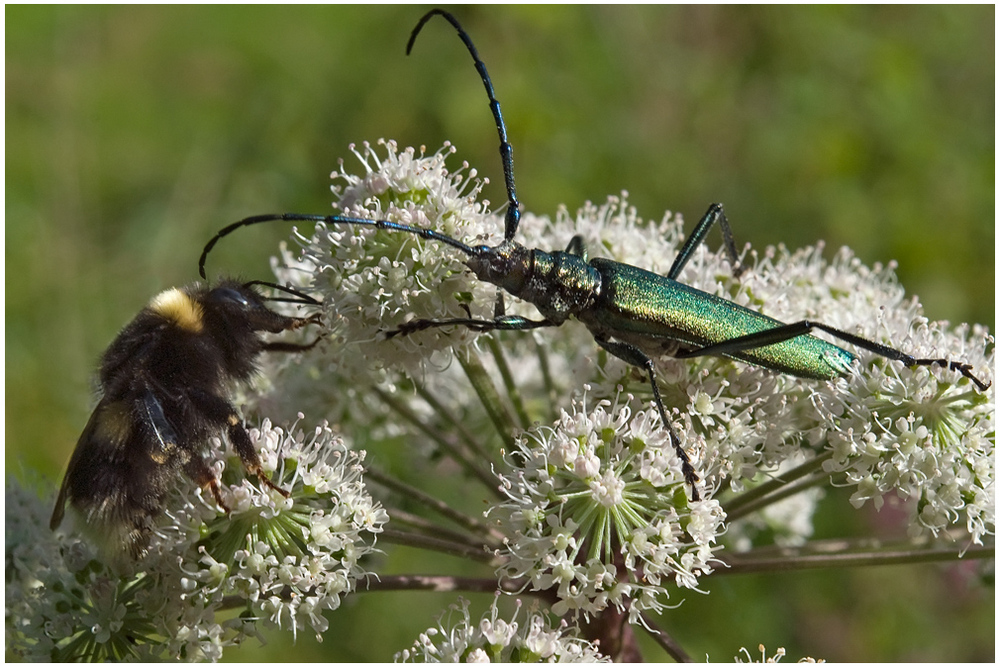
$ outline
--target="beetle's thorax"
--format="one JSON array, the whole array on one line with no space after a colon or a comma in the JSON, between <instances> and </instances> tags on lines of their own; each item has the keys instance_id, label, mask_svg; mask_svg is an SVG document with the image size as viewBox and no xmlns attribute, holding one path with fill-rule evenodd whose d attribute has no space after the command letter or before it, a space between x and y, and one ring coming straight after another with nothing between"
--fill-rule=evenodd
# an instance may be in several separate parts
<instances>
[{"instance_id":1,"label":"beetle's thorax","mask_svg":"<svg viewBox=\"0 0 1000 668\"><path fill-rule=\"evenodd\" d=\"M480 246L478 252L466 262L479 279L499 286L510 294L533 304L549 320L557 324L578 313L591 307L601 290L601 278L599 273L579 256L563 252L550 253L535 249L529 249L511 240L506 240L494 247Z\"/></svg>"}]
</instances>

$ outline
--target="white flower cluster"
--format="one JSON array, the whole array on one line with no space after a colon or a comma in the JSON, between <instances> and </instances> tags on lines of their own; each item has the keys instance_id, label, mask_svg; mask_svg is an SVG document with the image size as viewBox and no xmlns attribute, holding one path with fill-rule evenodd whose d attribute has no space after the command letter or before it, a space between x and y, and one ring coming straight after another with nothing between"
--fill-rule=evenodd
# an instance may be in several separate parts
<instances>
[{"instance_id":1,"label":"white flower cluster","mask_svg":"<svg viewBox=\"0 0 1000 668\"><path fill-rule=\"evenodd\" d=\"M563 415L553 428L541 427L529 431L507 459L512 472L500 475L508 500L491 510L505 536L503 575L514 580L524 578L529 589L554 592L557 599L552 611L559 616L577 610L589 617L612 605L628 613L632 624L643 610L661 611L670 584L696 589L699 575L712 573L713 546L722 530L724 516L717 501L689 501L680 462L654 411L642 411L632 416L630 408L601 401L593 408L581 407Z\"/></svg>"},{"instance_id":2,"label":"white flower cluster","mask_svg":"<svg viewBox=\"0 0 1000 668\"><path fill-rule=\"evenodd\" d=\"M421 367L423 359L434 353L447 358L450 347L473 337L465 328L436 329L386 342L380 334L389 326L396 327L411 315L421 318L466 317L463 305L482 318L491 313L496 290L472 278L465 267L463 254L438 242L420 240L414 235L362 226L318 225L310 239L303 239L302 257L294 258L285 252L285 267L277 267L278 279L309 287L321 294L331 335L339 344L353 345L352 353L329 360L339 374L369 379L384 366L412 371ZM468 165L449 173L444 159L456 150L448 144L431 156L408 148L400 152L393 141L380 141L387 153L383 158L366 142L362 150L352 149L365 169L365 176L354 176L342 168L332 176L347 185L333 187L341 215L374 220L385 220L428 228L461 240L485 239L502 227L498 218L487 213L488 201L477 201L482 185Z\"/></svg>"},{"instance_id":3,"label":"white flower cluster","mask_svg":"<svg viewBox=\"0 0 1000 668\"><path fill-rule=\"evenodd\" d=\"M956 382L924 367L909 368L887 363L878 378L851 377L846 410L828 439L834 456L823 467L829 471L845 472L848 482L857 487L850 501L856 508L871 500L880 509L885 495L894 494L904 500L914 501L909 529L911 536L940 532L964 523L974 543L982 544L984 536L995 533L995 399L993 387L981 393L964 381ZM939 323L927 323L912 305L886 317L886 325L901 344L921 356L981 359L981 354L968 342L987 338L983 329L962 327L950 332ZM992 368L992 348L987 359L976 365L977 369Z\"/></svg>"},{"instance_id":4,"label":"white flower cluster","mask_svg":"<svg viewBox=\"0 0 1000 668\"><path fill-rule=\"evenodd\" d=\"M532 663L543 662L610 663L611 659L601 654L596 645L574 636L566 622L562 619L554 629L547 616L537 612L529 612L523 624L516 620L520 605L511 621L500 619L496 599L489 611L476 623L471 619L468 602L461 599L459 604L451 606L448 619L422 633L412 647L397 654L395 659L405 662L447 663L464 662L488 663L501 662Z\"/></svg>"},{"instance_id":5,"label":"white flower cluster","mask_svg":"<svg viewBox=\"0 0 1000 668\"><path fill-rule=\"evenodd\" d=\"M912 536L965 524L975 543L995 531L994 499L995 387L982 391L958 373L927 366L908 367L866 351L854 349L860 360L855 372L833 384L794 381L800 387L781 389L781 399L790 403L798 399L796 417L802 438L789 440L805 453L821 451L830 459L822 464L826 472L846 473L846 482L857 487L851 502L857 507L870 500L879 508L885 495L893 493L914 503L909 528ZM747 286L768 313L788 321L810 317L921 358L969 362L980 378L993 369L994 340L982 326L949 328L947 323L927 321L916 299L906 297L890 268L867 268L844 247L828 264L817 249L771 252L748 273ZM721 461L731 458L724 449L718 456ZM781 460L767 457L768 467Z\"/></svg>"},{"instance_id":6,"label":"white flower cluster","mask_svg":"<svg viewBox=\"0 0 1000 668\"><path fill-rule=\"evenodd\" d=\"M871 499L877 506L890 491L915 502L910 532L939 531L957 524L966 525L976 541L994 531L994 388L982 392L956 371L904 365L818 334L853 351L860 360L845 377L832 381L803 380L719 357L657 360L657 375L665 406L704 483L706 499L720 490L740 494L771 480L792 461L833 475L833 483L855 485L855 504ZM446 367L451 349L477 340L477 333L463 327L434 328L384 341L384 335L412 318L476 317L490 319L497 289L476 279L464 267L460 250L404 232L339 225L317 229L300 260L285 256L292 268L280 277L315 287L322 297L338 341L322 373L347 389L398 381L402 371L464 420L481 397L461 389L461 370ZM788 323L808 318L918 356L967 361L981 378L993 367L993 340L984 329L928 324L915 300L906 298L890 267L867 268L845 248L827 262L820 246L791 253L782 247L743 255L749 269L736 281L729 258L699 247L678 278L687 284ZM335 177L346 182L338 207L346 214L423 225L472 245L498 236L503 222L475 200L481 186L466 167L449 174L444 162L452 146L427 156L412 149L398 150L390 140L381 155L370 145L357 153L366 174L352 177L343 167ZM560 327L503 336L503 355L521 396L568 398L589 383L595 397L612 398L624 390L651 407L653 395L645 377L620 360L599 352L588 330L572 321ZM622 194L599 206L587 204L573 217L564 210L553 220L524 213L518 233L519 243L548 250L563 248L574 235L580 235L590 253L665 274L684 241L683 221L669 213L654 225L641 220ZM787 545L808 539L817 494L812 491L768 520ZM538 318L532 307L507 296L508 312ZM431 415L437 408L399 396L414 414ZM365 403L352 395L350 411Z\"/></svg>"},{"instance_id":7,"label":"white flower cluster","mask_svg":"<svg viewBox=\"0 0 1000 668\"><path fill-rule=\"evenodd\" d=\"M788 462L830 457L823 465L826 472L846 472L846 483L858 486L852 501L857 505L891 492L915 501L910 533L935 532L964 523L975 541L994 532L994 387L982 392L957 372L925 367L910 368L863 350L851 349L861 360L844 379L832 382L802 380L723 359L660 360L659 375L665 403L682 420L681 437L704 479L740 492L769 478ZM993 338L980 326L949 329L946 323L928 323L915 299L907 299L890 268L867 268L845 247L828 263L819 247L794 252L769 247L736 282L725 254L698 250L682 273L680 280L786 322L810 318L923 358L968 361L980 378L993 368ZM658 225L644 225L624 203L612 198L604 207L585 206L573 220L565 212L544 232L553 239L581 233L591 248L600 248L615 260L665 273L682 243L682 226L668 216ZM772 527L790 544L800 542L811 534L811 522L802 520L815 506L815 494L801 497L799 513L786 508L789 525ZM624 365L610 364L604 381L591 381L605 397L623 387L640 396L651 397ZM553 337L552 349L559 350L560 337Z\"/></svg>"},{"instance_id":8,"label":"white flower cluster","mask_svg":"<svg viewBox=\"0 0 1000 668\"><path fill-rule=\"evenodd\" d=\"M994 389L981 390L955 370L907 366L859 349L854 367L835 381L802 380L721 357L655 360L664 407L699 475L701 501L693 502L645 375L607 353L579 323L484 338L467 327L426 328L406 336L387 337L410 319L494 318L497 288L474 278L461 249L437 238L365 224L331 223L302 238L302 256L284 251L278 279L316 294L323 304L327 336L303 364L288 364L267 378L278 391L260 403L264 412L314 410L349 433L410 444L417 455L446 453L490 485L490 467L499 472L504 498L488 511L492 533L473 520L464 547L501 543L499 576L556 598L550 613L593 618L605 610L627 611L633 624L644 611L660 611L672 586L695 589L713 571L723 538L736 549L751 550L759 536L782 545L800 545L812 534L812 516L825 485L849 485L852 504L880 506L888 494L912 501L911 534L938 533L963 525L976 543L995 532ZM31 494L7 487L7 651L23 659L219 659L224 648L271 628L326 632L325 611L335 609L366 573L361 562L389 517L362 486L364 452L351 451L325 424L310 434L287 433L266 423L252 434L266 470L289 497L245 481L238 458L215 452L229 514L182 484L143 561L122 573L77 538L44 530L47 512ZM898 285L890 268L866 268L846 248L826 262L820 248L743 253L748 269L737 282L729 258L701 247L693 253L679 281L788 323L808 318L922 358L967 361L982 380L993 367L993 340L984 328L929 323ZM468 165L449 173L450 144L430 155L389 142L355 151L365 174L335 173L341 215L428 228L467 245L498 243L503 223L479 197L482 185ZM590 254L666 274L683 242L683 221L669 214L653 225L641 220L623 195L552 220L524 213L516 241L529 248L560 249L579 234ZM496 608L474 625L464 605L452 630L430 629L401 658L409 660L597 660L597 649L533 612L523 624L498 619ZM507 313L538 319L533 307L506 296Z\"/></svg>"},{"instance_id":9,"label":"white flower cluster","mask_svg":"<svg viewBox=\"0 0 1000 668\"><path fill-rule=\"evenodd\" d=\"M250 433L276 484L291 492L290 497L224 476L224 499L232 512L228 514L202 497L202 491L182 485L168 503L167 521L157 530L145 558L137 563L106 565L89 543L71 535L53 534L44 528L46 511L32 493L9 485L6 516L8 548L7 615L8 651L27 660L219 660L224 649L271 628L298 630L309 626L318 636L328 628L322 611L335 609L366 573L359 560L373 551L374 538L389 517L365 491L361 478L364 453L351 451L324 425L310 434L288 433L267 423ZM226 473L241 469L238 457L229 456Z\"/></svg>"},{"instance_id":10,"label":"white flower cluster","mask_svg":"<svg viewBox=\"0 0 1000 668\"><path fill-rule=\"evenodd\" d=\"M765 645L762 644L757 647L760 654L760 659L758 660L751 655L750 651L745 648L741 648L742 656L738 655L734 658L734 663L779 663L786 655L786 651L783 647L779 647L773 656L767 656ZM817 659L810 657L803 657L796 662L801 663L825 663L824 659ZM742 659L746 656L746 662Z\"/></svg>"}]
</instances>

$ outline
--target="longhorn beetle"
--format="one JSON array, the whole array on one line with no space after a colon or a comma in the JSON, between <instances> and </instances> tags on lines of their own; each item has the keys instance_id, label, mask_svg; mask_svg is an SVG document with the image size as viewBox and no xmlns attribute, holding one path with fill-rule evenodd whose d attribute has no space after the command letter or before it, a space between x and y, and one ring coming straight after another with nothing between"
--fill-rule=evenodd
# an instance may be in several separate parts
<instances>
[{"instance_id":1,"label":"longhorn beetle","mask_svg":"<svg viewBox=\"0 0 1000 668\"><path fill-rule=\"evenodd\" d=\"M485 65L469 36L452 14L436 8L423 16L412 31L405 53L409 54L421 29L434 15L444 17L456 30L472 58L486 91L497 130L507 198L504 238L497 246L469 245L434 230L395 222L334 215L270 214L248 217L223 228L206 244L198 264L202 278L207 255L220 239L241 227L272 221L303 221L360 226L402 232L449 245L468 256L466 264L476 276L534 305L543 317L540 321L505 313L502 293L497 296L494 319L461 318L411 321L386 334L389 338L436 327L463 326L479 331L524 330L559 326L572 315L590 330L599 346L615 357L645 370L652 390L654 403L680 460L685 481L692 489L692 500L699 500L698 476L666 412L656 380L654 358L666 354L680 359L710 355L723 356L802 378L831 380L843 375L857 359L851 352L809 334L818 329L841 341L908 366L943 366L962 374L984 392L990 385L973 375L971 364L939 358L920 358L810 319L786 324L722 298L680 283L678 276L713 226L719 224L735 277L742 273L731 229L720 203L711 205L684 244L665 277L637 267L601 258L589 259L581 237L575 236L564 251L549 252L526 248L514 240L521 216L515 187L512 152L502 113Z\"/></svg>"}]
</instances>

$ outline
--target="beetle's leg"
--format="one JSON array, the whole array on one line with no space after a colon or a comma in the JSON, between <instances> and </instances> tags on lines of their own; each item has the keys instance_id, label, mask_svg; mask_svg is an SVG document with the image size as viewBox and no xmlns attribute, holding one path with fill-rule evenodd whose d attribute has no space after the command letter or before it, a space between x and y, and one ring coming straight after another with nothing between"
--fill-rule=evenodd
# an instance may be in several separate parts
<instances>
[{"instance_id":1,"label":"beetle's leg","mask_svg":"<svg viewBox=\"0 0 1000 668\"><path fill-rule=\"evenodd\" d=\"M504 318L506 314L505 309L505 302L503 294L503 291L498 288L497 291L497 295L494 306L494 320L498 320ZM471 312L466 304L463 303L462 305L471 318Z\"/></svg>"},{"instance_id":2,"label":"beetle's leg","mask_svg":"<svg viewBox=\"0 0 1000 668\"><path fill-rule=\"evenodd\" d=\"M386 332L386 338L392 338L398 335L408 335L431 328L453 326L463 326L481 332L497 331L522 331L544 327L553 327L559 325L549 320L532 320L519 316L500 316L493 320L488 320L468 318L460 318L444 320L417 320L405 323L396 329Z\"/></svg>"},{"instance_id":3,"label":"beetle's leg","mask_svg":"<svg viewBox=\"0 0 1000 668\"><path fill-rule=\"evenodd\" d=\"M565 251L567 254L579 257L584 263L588 263L588 253L582 237L581 235L574 235L567 246Z\"/></svg>"},{"instance_id":4,"label":"beetle's leg","mask_svg":"<svg viewBox=\"0 0 1000 668\"><path fill-rule=\"evenodd\" d=\"M746 269L739 261L731 228L725 215L722 204L715 203L710 206L678 253L666 277L675 280L694 252L697 246L702 243L713 225L718 223L723 237L724 245L732 265L733 276L738 278Z\"/></svg>"},{"instance_id":5,"label":"beetle's leg","mask_svg":"<svg viewBox=\"0 0 1000 668\"><path fill-rule=\"evenodd\" d=\"M893 348L818 322L807 320L802 320L794 323L783 325L720 342L691 351L675 354L676 358L688 358L707 355L730 355L786 341L809 333L815 329L823 331L847 343L894 361L898 361L907 366L927 366L938 365L957 371L970 380L983 392L990 387L991 383L979 380L972 372L972 366L968 363L953 361L942 358L918 358Z\"/></svg>"},{"instance_id":6,"label":"beetle's leg","mask_svg":"<svg viewBox=\"0 0 1000 668\"><path fill-rule=\"evenodd\" d=\"M646 369L653 392L655 403L663 424L668 431L672 444L682 463L682 470L685 480L692 488L692 500L697 501L701 499L696 486L699 478L686 452L681 445L680 439L667 416L655 377L655 368L652 360L635 346L620 342L613 342L604 338L596 337L597 343L611 354L627 363ZM465 326L478 331L511 330L525 330L558 325L548 320L534 321L518 316L506 316L497 320L455 319L439 321L427 320L419 320L407 323L398 329L387 333L387 339L399 334L406 335L429 328L453 325Z\"/></svg>"},{"instance_id":7,"label":"beetle's leg","mask_svg":"<svg viewBox=\"0 0 1000 668\"><path fill-rule=\"evenodd\" d=\"M700 497L696 484L700 480L687 453L681 445L680 439L667 416L656 381L654 364L652 359L635 346L626 343L610 341L603 337L595 337L597 344L614 356L628 363L646 370L653 392L654 400L663 424L669 433L672 444L682 463L682 470L686 483L692 488L692 501L699 501Z\"/></svg>"}]
</instances>

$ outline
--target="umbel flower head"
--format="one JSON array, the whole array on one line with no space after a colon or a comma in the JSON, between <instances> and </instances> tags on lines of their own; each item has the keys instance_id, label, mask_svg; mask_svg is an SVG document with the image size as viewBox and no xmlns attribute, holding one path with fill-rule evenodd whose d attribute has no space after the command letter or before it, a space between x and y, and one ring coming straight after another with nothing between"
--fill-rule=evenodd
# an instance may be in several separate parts
<instances>
[{"instance_id":1,"label":"umbel flower head","mask_svg":"<svg viewBox=\"0 0 1000 668\"><path fill-rule=\"evenodd\" d=\"M508 500L491 510L506 537L503 551L505 577L524 580L532 590L554 590L558 600L552 611L558 615L578 610L589 617L612 605L629 612L629 623L634 623L643 609L661 610L671 583L695 589L699 575L711 573L712 549L722 529L724 516L716 500L689 501L679 458L653 409L632 415L631 408L600 400L592 410L583 406L563 415L553 427L537 427L520 439L516 450L507 457L513 473L500 476Z\"/></svg>"},{"instance_id":2,"label":"umbel flower head","mask_svg":"<svg viewBox=\"0 0 1000 668\"><path fill-rule=\"evenodd\" d=\"M964 526L976 542L994 530L994 387L982 392L958 373L937 367L908 367L862 350L854 350L860 361L835 381L804 380L720 357L656 360L658 381L670 418L703 481L702 498L719 498L730 517L742 517L762 503L744 504L744 495L769 493L775 501L829 483L852 486L855 506L871 501L877 508L888 493L911 501L910 532L915 535ZM474 434L498 433L493 447L513 444L513 434L537 421L554 426L549 437L536 430L524 443L531 452L566 437L559 433L570 425L557 414L589 383L591 401L631 394L636 414L653 406L646 376L597 348L592 334L576 322L532 331L484 335L464 327L433 328L387 340L385 336L410 318L492 317L497 289L474 278L457 249L405 233L331 224L304 238L301 258L286 252L279 278L318 291L337 339L320 373L343 397L323 395L325 405L345 428L372 420L366 387L417 388L391 397L394 410L429 419L445 410ZM926 320L916 299L906 297L890 267L867 268L845 247L828 262L819 247L790 252L782 247L743 254L748 270L736 281L726 255L698 247L679 278L684 283L788 323L809 318L920 357L964 360L983 376L993 367L993 338L981 326L953 328ZM481 186L466 165L452 174L445 164L451 145L431 155L388 143L356 152L365 173L358 177L341 167L338 208L347 215L394 220L430 227L470 244L497 242L503 221L476 198ZM523 214L517 240L528 248L557 249L579 234L592 256L601 256L664 274L676 256L684 237L683 220L669 212L658 222L642 221L623 194L599 206L587 204L573 216L563 209L555 219ZM798 509L788 508L769 520L788 523L771 528L792 544L810 536L814 493ZM514 396L517 418L498 429L512 409L487 404L492 401L473 365L481 348L491 352L482 365L497 394ZM532 306L507 296L507 313L539 319ZM285 379L283 387L310 387L308 382ZM606 565L616 549L593 554ZM522 481L518 472L507 474L512 486ZM683 518L692 510L679 503L677 514ZM453 353L462 364L449 364Z\"/></svg>"},{"instance_id":3,"label":"umbel flower head","mask_svg":"<svg viewBox=\"0 0 1000 668\"><path fill-rule=\"evenodd\" d=\"M323 424L311 433L275 428L267 421L250 433L275 483L291 492L289 499L245 480L229 479L228 471L241 469L238 456L213 453L227 469L223 476L228 515L194 489L182 485L168 503L169 513L156 531L146 557L138 563L107 565L89 543L69 534L52 534L44 520L47 510L32 491L10 484L7 493L7 651L27 660L218 660L224 648L274 628L297 630L310 627L318 636L328 628L322 611L335 609L366 573L360 559L373 551L374 537L389 518L365 491L361 476L364 453L351 450Z\"/></svg>"},{"instance_id":4,"label":"umbel flower head","mask_svg":"<svg viewBox=\"0 0 1000 668\"><path fill-rule=\"evenodd\" d=\"M959 373L936 367L909 368L861 350L853 367L833 381L802 380L721 357L654 360L668 419L700 476L700 501L693 501L645 375L598 347L591 332L576 322L532 331L485 334L462 326L425 329L408 336L386 337L411 318L494 318L497 289L474 278L458 249L410 234L330 223L301 238L301 257L284 250L278 279L317 294L331 332L303 363L268 368L273 392L263 400L251 397L263 414L288 416L304 409L329 421L309 433L263 426L252 433L265 468L289 498L242 480L240 464L214 444L229 515L191 487L181 486L143 561L126 572L101 564L92 548L71 536L43 531L45 508L22 490L7 498L7 652L28 659L219 659L224 648L273 628L326 632L328 612L352 592L388 516L364 489L361 467L365 452L349 450L327 424L373 448L392 445L409 457L410 492L461 525L463 532L395 532L391 538L454 554L491 558L485 587L537 595L566 623L555 629L541 612L517 627L494 612L474 626L466 610L453 629L426 632L404 659L596 658L596 650L578 637L570 623L626 617L648 626L678 587L702 591L726 548L753 551L761 540L796 546L812 535L812 516L825 486L848 486L853 506L880 505L888 494L910 501L909 532L963 541L957 551L994 533L994 388L981 391ZM921 357L962 360L984 376L993 365L993 340L984 328L928 322L896 282L890 267L867 268L845 248L826 261L820 248L743 253L748 270L736 281L726 255L698 247L679 278L688 285L788 323L808 318ZM339 211L347 215L427 226L469 244L496 243L503 223L479 197L481 185L467 165L452 173L445 164L451 145L431 155L386 142L356 151L365 173L336 172ZM591 254L664 274L682 246L684 223L670 212L657 222L642 221L623 195L552 219L523 214L517 241L528 248L559 249L578 234ZM489 495L484 523L480 494L473 494L474 509L443 509L427 482L444 483L459 470L482 482ZM538 319L531 305L508 298L506 313ZM437 528L401 513L420 530Z\"/></svg>"},{"instance_id":5,"label":"umbel flower head","mask_svg":"<svg viewBox=\"0 0 1000 668\"><path fill-rule=\"evenodd\" d=\"M334 340L351 345L350 354L331 361L342 374L370 378L373 365L417 369L424 357L473 337L459 328L445 336L439 331L413 337L401 337L388 344L379 335L385 322L401 322L409 313L427 317L458 317L466 315L463 306L484 317L491 311L496 289L468 278L461 254L443 252L439 244L419 241L411 235L355 227L318 225L297 260L285 253L285 267L276 269L279 279L319 290L329 314L325 319ZM432 228L457 239L484 239L498 229L495 217L487 213L488 202L477 200L482 184L475 179L476 171L465 164L457 172L448 172L444 159L456 150L449 144L430 156L410 148L399 151L394 142L380 141L387 153L382 157L366 142L361 151L351 147L365 169L363 177L350 174L343 167L332 175L347 185L332 187L339 200L337 205L343 215L384 220ZM424 352L414 356L418 343Z\"/></svg>"},{"instance_id":6,"label":"umbel flower head","mask_svg":"<svg viewBox=\"0 0 1000 668\"><path fill-rule=\"evenodd\" d=\"M601 654L598 646L576 636L563 619L553 627L548 616L539 612L528 612L523 622L518 621L521 603L518 599L514 617L509 621L500 617L495 598L490 610L476 622L471 619L468 601L461 600L450 608L447 620L443 616L438 626L427 629L410 648L396 655L396 659L403 662L439 663L470 662L485 663L502 662L535 663L539 662L610 663L612 659Z\"/></svg>"}]
</instances>

